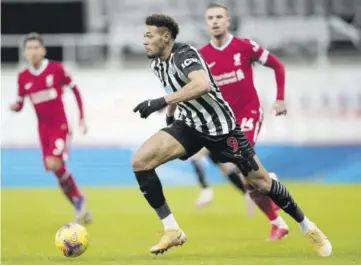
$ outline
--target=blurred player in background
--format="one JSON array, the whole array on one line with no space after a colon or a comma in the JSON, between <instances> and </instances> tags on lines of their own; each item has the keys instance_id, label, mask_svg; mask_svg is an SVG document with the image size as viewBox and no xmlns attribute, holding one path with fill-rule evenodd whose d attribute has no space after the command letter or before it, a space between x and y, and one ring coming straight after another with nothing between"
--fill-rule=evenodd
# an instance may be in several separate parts
<instances>
[{"instance_id":1,"label":"blurred player in background","mask_svg":"<svg viewBox=\"0 0 361 266\"><path fill-rule=\"evenodd\" d=\"M87 223L91 222L91 217L90 213L86 208L86 201L85 197L80 191L71 173L67 170L65 162L68 156L67 151L68 146L71 135L62 99L63 91L63 86L68 86L74 94L78 105L80 116L80 124L83 134L87 133L84 118L82 99L77 86L72 83L72 79L68 75L60 62L51 61L45 58L46 52L42 37L37 33L30 33L25 37L24 44L24 55L29 64L29 66L18 74L18 96L17 101L10 106L11 110L15 112L21 111L23 107L25 97L29 97L34 107L38 120L38 129L43 156L43 160L46 170L52 171L55 175L63 192L75 208L75 216L74 221Z\"/></svg>"},{"instance_id":2,"label":"blurred player in background","mask_svg":"<svg viewBox=\"0 0 361 266\"><path fill-rule=\"evenodd\" d=\"M224 98L230 105L235 115L237 121L241 126L243 132L247 137L253 147L256 143L257 137L261 128L263 118L261 106L253 81L252 63L257 62L273 69L275 73L277 88L277 93L276 100L273 106L276 115L286 115L286 110L284 99L284 95L285 73L283 64L273 55L253 41L232 36L228 30L230 23L230 18L226 7L218 4L212 4L207 8L206 15L206 21L209 32L211 36L211 41L199 50L205 59L210 69L215 80L221 91ZM271 231L267 240L281 240L288 232L288 227L284 220L277 213L278 207L266 196L255 189L244 181L234 169L228 165L219 163L207 150L203 150L191 159L198 176L202 189L196 203L197 207L207 206L213 199L213 192L205 179L204 172L199 162L199 158L208 154L210 158L221 170L224 175L240 190L252 199L264 213L268 218L271 224ZM272 178L277 178L274 173L269 173Z\"/></svg>"}]
</instances>

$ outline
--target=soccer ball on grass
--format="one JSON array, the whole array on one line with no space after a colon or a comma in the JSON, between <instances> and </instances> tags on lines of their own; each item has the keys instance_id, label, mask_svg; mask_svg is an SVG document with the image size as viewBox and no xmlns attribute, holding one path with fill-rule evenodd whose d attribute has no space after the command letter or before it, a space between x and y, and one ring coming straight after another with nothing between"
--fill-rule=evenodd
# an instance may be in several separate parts
<instances>
[{"instance_id":1,"label":"soccer ball on grass","mask_svg":"<svg viewBox=\"0 0 361 266\"><path fill-rule=\"evenodd\" d=\"M58 230L55 237L55 244L57 249L62 252L65 257L77 257L83 254L86 250L89 244L88 233L86 229L82 226L76 223L67 223Z\"/></svg>"}]
</instances>

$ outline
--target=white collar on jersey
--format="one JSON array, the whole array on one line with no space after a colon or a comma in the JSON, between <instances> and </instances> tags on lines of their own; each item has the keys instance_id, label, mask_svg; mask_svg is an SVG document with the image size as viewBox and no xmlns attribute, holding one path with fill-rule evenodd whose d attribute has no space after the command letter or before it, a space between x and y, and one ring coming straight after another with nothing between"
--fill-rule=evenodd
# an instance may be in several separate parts
<instances>
[{"instance_id":1,"label":"white collar on jersey","mask_svg":"<svg viewBox=\"0 0 361 266\"><path fill-rule=\"evenodd\" d=\"M228 47L231 42L232 41L234 36L232 34L228 34L229 37L225 44L222 46L216 46L211 40L210 43L212 46L214 48L221 51Z\"/></svg>"},{"instance_id":2,"label":"white collar on jersey","mask_svg":"<svg viewBox=\"0 0 361 266\"><path fill-rule=\"evenodd\" d=\"M45 70L48 65L49 61L48 59L43 59L39 68L37 69L36 69L32 66L30 65L28 68L29 72L34 75L39 75Z\"/></svg>"}]
</instances>

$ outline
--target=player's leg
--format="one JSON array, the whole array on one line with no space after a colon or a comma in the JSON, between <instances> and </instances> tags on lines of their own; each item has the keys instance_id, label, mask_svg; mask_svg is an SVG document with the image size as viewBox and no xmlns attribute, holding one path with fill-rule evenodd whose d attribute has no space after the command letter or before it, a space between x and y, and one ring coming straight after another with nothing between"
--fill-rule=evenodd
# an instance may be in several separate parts
<instances>
[{"instance_id":1,"label":"player's leg","mask_svg":"<svg viewBox=\"0 0 361 266\"><path fill-rule=\"evenodd\" d=\"M271 230L269 236L266 240L269 241L276 241L281 239L287 235L289 230L288 226L282 218L277 212L279 209L277 205L268 197L261 193L250 184L245 179L245 186L246 190L245 199L247 211L250 215L252 213L252 209L250 209L251 204L250 204L249 200L252 200L266 216L270 222L271 226ZM250 142L253 147L255 146L259 133L261 129L262 125L263 116L261 111L254 113L245 110L244 115L243 113L242 118L238 119L241 127L242 131L247 138ZM269 173L272 178L277 179L277 175Z\"/></svg>"},{"instance_id":2,"label":"player's leg","mask_svg":"<svg viewBox=\"0 0 361 266\"><path fill-rule=\"evenodd\" d=\"M212 155L212 159L213 161L217 161L218 166L222 172L224 176L228 177L229 181L244 195L244 201L246 212L248 216L252 216L255 212L256 211L256 207L255 202L251 199L249 191L250 187L250 186L242 176L242 175L239 170L234 164L226 163L221 163L216 159L214 155Z\"/></svg>"},{"instance_id":3,"label":"player's leg","mask_svg":"<svg viewBox=\"0 0 361 266\"><path fill-rule=\"evenodd\" d=\"M231 181L237 188L245 193L245 204L248 215L251 216L255 211L255 203L260 210L264 213L270 222L271 226L270 236L265 240L270 241L275 241L280 240L288 234L289 229L287 224L279 214L277 213L278 207L269 197L261 193L245 180L237 167L232 167L228 164L218 163L218 164L222 171L225 176L228 176ZM232 178L231 174L235 174Z\"/></svg>"},{"instance_id":4,"label":"player's leg","mask_svg":"<svg viewBox=\"0 0 361 266\"><path fill-rule=\"evenodd\" d=\"M44 156L44 161L45 167L48 171L52 171L57 178L60 187L64 194L69 200L75 208L75 213L74 222L80 222L89 223L93 220L90 214L86 207L86 198L81 192L75 181L74 177L66 167L66 160L68 156L68 144L70 136L65 130L60 132L53 132L51 137L49 139L48 146L43 150Z\"/></svg>"},{"instance_id":5,"label":"player's leg","mask_svg":"<svg viewBox=\"0 0 361 266\"><path fill-rule=\"evenodd\" d=\"M251 184L258 190L272 199L277 205L294 219L299 225L301 229L306 235L314 247L321 256L328 256L332 253L332 248L331 244L326 237L317 227L317 226L306 217L289 192L286 187L277 180L270 178L268 173L257 158L253 149L248 140L244 135L238 125L223 141L207 145L211 152L214 152L218 159L222 162L233 162L238 166L243 175L247 180Z\"/></svg>"},{"instance_id":6,"label":"player's leg","mask_svg":"<svg viewBox=\"0 0 361 266\"><path fill-rule=\"evenodd\" d=\"M196 207L201 208L207 206L214 198L214 192L207 183L205 179L205 175L203 170L200 165L199 160L203 157L207 155L214 164L218 166L224 176L227 177L232 184L243 193L245 192L244 186L240 177L238 173L238 170L228 165L219 163L215 157L206 149L204 148L190 159L196 170L197 176L202 188L196 200L195 205Z\"/></svg>"},{"instance_id":7,"label":"player's leg","mask_svg":"<svg viewBox=\"0 0 361 266\"><path fill-rule=\"evenodd\" d=\"M212 161L217 164L218 167L221 171L224 176L227 177L230 182L243 194L245 193L245 188L242 180L240 175L239 169L236 169L238 168L232 166L232 164L224 163L220 163L217 159L213 154L209 154L211 155L209 156Z\"/></svg>"},{"instance_id":8,"label":"player's leg","mask_svg":"<svg viewBox=\"0 0 361 266\"><path fill-rule=\"evenodd\" d=\"M263 115L261 111L260 110L259 114L252 115L250 112L248 120L253 119L253 124L252 128L249 129L251 130L244 130L241 126L243 132L250 142L253 147L255 147L257 140L259 134L262 126L263 119ZM279 209L279 208L272 200L271 203L266 203L266 206L270 205L272 209L268 209L268 208L264 210L268 218L270 219L269 215L270 216L274 216L275 214ZM257 192L253 192L250 196L258 200L263 201L268 199L266 198L262 199L258 198L262 196L257 195ZM274 179L278 179L276 174L274 173L269 173L272 178ZM251 190L256 191L251 187L253 186L249 185Z\"/></svg>"},{"instance_id":9,"label":"player's leg","mask_svg":"<svg viewBox=\"0 0 361 266\"><path fill-rule=\"evenodd\" d=\"M299 224L301 231L305 234L320 256L330 256L332 251L332 247L330 242L317 226L306 217L303 212L285 186L277 180L271 178L266 170L256 156L239 164L240 169L251 184L262 193L269 197L284 211L288 214Z\"/></svg>"},{"instance_id":10,"label":"player's leg","mask_svg":"<svg viewBox=\"0 0 361 266\"><path fill-rule=\"evenodd\" d=\"M196 172L198 179L200 185L202 189L205 189L210 187L206 179L205 174L201 166L200 160L209 154L208 150L207 149L203 149L189 159L193 166Z\"/></svg>"},{"instance_id":11,"label":"player's leg","mask_svg":"<svg viewBox=\"0 0 361 266\"><path fill-rule=\"evenodd\" d=\"M206 206L214 199L214 195L213 190L209 185L206 179L206 177L200 161L201 159L209 154L208 150L204 148L196 154L190 158L191 163L193 166L195 170L201 189L199 194L194 204L197 208L201 208Z\"/></svg>"},{"instance_id":12,"label":"player's leg","mask_svg":"<svg viewBox=\"0 0 361 266\"><path fill-rule=\"evenodd\" d=\"M174 246L182 245L186 241L186 237L184 233L179 227L168 205L164 196L161 182L155 170L156 167L169 161L178 158L186 159L200 150L201 146L190 128L186 127L183 123L176 121L170 126L158 132L147 140L134 154L132 160L132 167L141 191L151 207L154 209L164 226L165 232L160 242L156 245L152 247L150 251L155 254L162 253L170 248Z\"/></svg>"},{"instance_id":13,"label":"player's leg","mask_svg":"<svg viewBox=\"0 0 361 266\"><path fill-rule=\"evenodd\" d=\"M90 214L86 207L86 199L84 195L80 191L71 173L67 169L65 161L57 156L47 155L44 159L47 170L52 171L57 178L60 187L64 194L69 200L75 209L75 213L74 222L80 222L89 223L93 220Z\"/></svg>"}]
</instances>

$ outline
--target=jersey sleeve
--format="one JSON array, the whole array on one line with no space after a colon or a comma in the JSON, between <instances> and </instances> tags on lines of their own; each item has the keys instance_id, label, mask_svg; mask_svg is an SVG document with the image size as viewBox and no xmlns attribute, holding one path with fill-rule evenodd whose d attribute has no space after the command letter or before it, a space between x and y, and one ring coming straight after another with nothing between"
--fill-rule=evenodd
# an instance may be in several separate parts
<instances>
[{"instance_id":1,"label":"jersey sleeve","mask_svg":"<svg viewBox=\"0 0 361 266\"><path fill-rule=\"evenodd\" d=\"M264 65L273 69L274 69L275 73L275 77L277 86L277 100L284 100L284 94L285 88L284 90L285 82L285 70L284 66L280 60L275 56L255 42L251 40L245 40L248 42L249 50L251 54L251 59L255 61L257 61Z\"/></svg>"},{"instance_id":2,"label":"jersey sleeve","mask_svg":"<svg viewBox=\"0 0 361 266\"><path fill-rule=\"evenodd\" d=\"M247 47L251 55L251 59L254 61L257 61L264 65L265 64L267 60L269 55L269 51L264 48L254 41L253 40L245 39Z\"/></svg>"},{"instance_id":3,"label":"jersey sleeve","mask_svg":"<svg viewBox=\"0 0 361 266\"><path fill-rule=\"evenodd\" d=\"M174 58L174 62L177 67L184 75L188 77L188 76L191 72L204 69L204 68L202 64L202 60L200 54L196 51L189 47L187 48L182 49L175 54Z\"/></svg>"},{"instance_id":4,"label":"jersey sleeve","mask_svg":"<svg viewBox=\"0 0 361 266\"><path fill-rule=\"evenodd\" d=\"M68 72L67 72L62 64L59 64L59 69L60 81L61 81L63 85L71 86L72 87L74 85L71 77Z\"/></svg>"},{"instance_id":5,"label":"jersey sleeve","mask_svg":"<svg viewBox=\"0 0 361 266\"><path fill-rule=\"evenodd\" d=\"M18 102L22 102L24 99L25 95L25 91L24 86L21 80L21 75L18 75L17 82L17 100Z\"/></svg>"}]
</instances>

